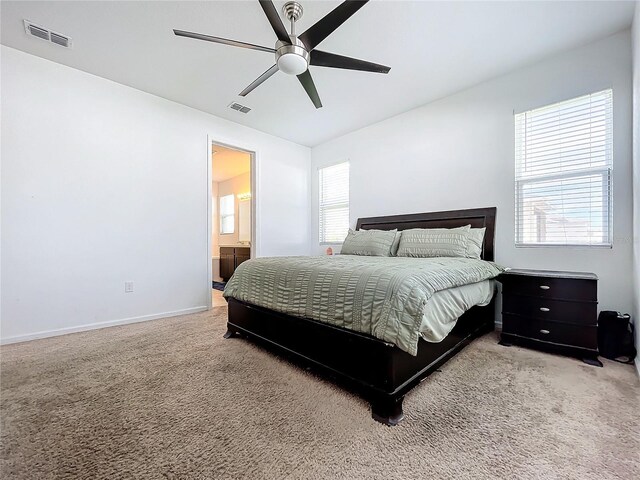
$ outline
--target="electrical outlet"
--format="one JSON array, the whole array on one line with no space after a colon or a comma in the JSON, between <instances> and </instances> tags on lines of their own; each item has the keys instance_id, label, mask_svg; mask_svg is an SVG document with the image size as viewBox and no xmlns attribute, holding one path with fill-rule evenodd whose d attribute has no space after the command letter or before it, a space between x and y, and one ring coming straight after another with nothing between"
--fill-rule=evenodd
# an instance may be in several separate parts
<instances>
[{"instance_id":1,"label":"electrical outlet","mask_svg":"<svg viewBox=\"0 0 640 480\"><path fill-rule=\"evenodd\" d=\"M132 293L134 290L134 282L132 281L125 281L125 293Z\"/></svg>"}]
</instances>

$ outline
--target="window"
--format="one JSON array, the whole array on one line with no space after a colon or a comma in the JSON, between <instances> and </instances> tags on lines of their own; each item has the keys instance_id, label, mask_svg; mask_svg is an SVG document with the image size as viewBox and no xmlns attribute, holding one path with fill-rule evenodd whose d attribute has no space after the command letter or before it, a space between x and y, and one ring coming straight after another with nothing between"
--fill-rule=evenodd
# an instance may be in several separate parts
<instances>
[{"instance_id":1,"label":"window","mask_svg":"<svg viewBox=\"0 0 640 480\"><path fill-rule=\"evenodd\" d=\"M234 233L235 221L235 211L234 194L224 196L220 197L220 234L230 234Z\"/></svg>"},{"instance_id":2,"label":"window","mask_svg":"<svg viewBox=\"0 0 640 480\"><path fill-rule=\"evenodd\" d=\"M349 163L346 162L335 165L319 169L319 220L320 242L322 244L343 242L348 232L349 224Z\"/></svg>"},{"instance_id":3,"label":"window","mask_svg":"<svg viewBox=\"0 0 640 480\"><path fill-rule=\"evenodd\" d=\"M574 245L579 246L612 246L611 194L612 148L612 91L610 89L515 115L516 203L516 246Z\"/></svg>"}]
</instances>

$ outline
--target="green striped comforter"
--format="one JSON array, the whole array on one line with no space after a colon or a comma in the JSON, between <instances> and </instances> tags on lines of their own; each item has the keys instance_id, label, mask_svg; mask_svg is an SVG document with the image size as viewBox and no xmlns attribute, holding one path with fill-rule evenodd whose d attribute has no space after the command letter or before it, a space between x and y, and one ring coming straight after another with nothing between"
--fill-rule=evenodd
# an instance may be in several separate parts
<instances>
[{"instance_id":1,"label":"green striped comforter","mask_svg":"<svg viewBox=\"0 0 640 480\"><path fill-rule=\"evenodd\" d=\"M425 305L434 292L496 277L503 270L494 263L468 258L429 258L375 257L348 255L311 257L271 257L254 259L241 263L226 286L224 296L298 317L308 318L368 334L394 344L411 355L416 355Z\"/></svg>"}]
</instances>

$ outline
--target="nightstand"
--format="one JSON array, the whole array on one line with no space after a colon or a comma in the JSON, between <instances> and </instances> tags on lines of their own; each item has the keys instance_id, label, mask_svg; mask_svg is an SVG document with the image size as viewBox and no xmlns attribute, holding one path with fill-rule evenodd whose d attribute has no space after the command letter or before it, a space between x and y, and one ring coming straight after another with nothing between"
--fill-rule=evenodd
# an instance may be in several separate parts
<instances>
[{"instance_id":1,"label":"nightstand","mask_svg":"<svg viewBox=\"0 0 640 480\"><path fill-rule=\"evenodd\" d=\"M502 284L502 331L500 344L509 346L513 344L576 357L591 365L603 366L598 359L597 342L597 276L592 273L515 269L511 269L501 274L498 279Z\"/></svg>"}]
</instances>

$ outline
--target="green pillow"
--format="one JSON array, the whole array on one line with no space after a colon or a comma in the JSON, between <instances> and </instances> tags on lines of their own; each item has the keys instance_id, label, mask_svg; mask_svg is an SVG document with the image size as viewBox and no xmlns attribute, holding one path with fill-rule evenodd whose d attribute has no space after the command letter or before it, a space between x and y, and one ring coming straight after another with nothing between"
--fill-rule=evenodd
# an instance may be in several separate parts
<instances>
[{"instance_id":1,"label":"green pillow","mask_svg":"<svg viewBox=\"0 0 640 480\"><path fill-rule=\"evenodd\" d=\"M341 250L341 254L352 255L375 256L391 256L393 247L397 232L396 229L387 231L379 230L361 230L355 231L350 228L348 234L343 243Z\"/></svg>"},{"instance_id":2,"label":"green pillow","mask_svg":"<svg viewBox=\"0 0 640 480\"><path fill-rule=\"evenodd\" d=\"M397 256L397 252L398 250L402 232L400 231L396 231L396 233L394 241L391 248L391 256Z\"/></svg>"},{"instance_id":3,"label":"green pillow","mask_svg":"<svg viewBox=\"0 0 640 480\"><path fill-rule=\"evenodd\" d=\"M396 256L403 257L465 257L469 240L469 235L470 225L465 225L467 226L449 229L445 228L423 229L411 229L402 231L399 248Z\"/></svg>"},{"instance_id":4,"label":"green pillow","mask_svg":"<svg viewBox=\"0 0 640 480\"><path fill-rule=\"evenodd\" d=\"M466 253L466 257L471 258L480 259L482 252L484 236L485 236L486 227L481 228L470 228Z\"/></svg>"}]
</instances>

